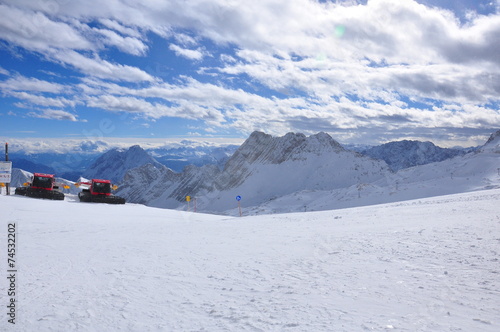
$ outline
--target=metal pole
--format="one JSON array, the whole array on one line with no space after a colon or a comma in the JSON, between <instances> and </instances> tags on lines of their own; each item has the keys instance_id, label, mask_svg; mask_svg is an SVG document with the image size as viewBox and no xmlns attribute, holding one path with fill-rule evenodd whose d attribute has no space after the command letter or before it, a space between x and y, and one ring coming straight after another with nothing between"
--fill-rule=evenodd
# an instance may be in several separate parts
<instances>
[{"instance_id":1,"label":"metal pole","mask_svg":"<svg viewBox=\"0 0 500 332\"><path fill-rule=\"evenodd\" d=\"M241 204L239 200L238 202L239 214L241 218L242 215Z\"/></svg>"},{"instance_id":2,"label":"metal pole","mask_svg":"<svg viewBox=\"0 0 500 332\"><path fill-rule=\"evenodd\" d=\"M8 143L5 143L5 161L9 161L8 152ZM6 186L6 194L9 195L10 195L10 183L7 183Z\"/></svg>"}]
</instances>

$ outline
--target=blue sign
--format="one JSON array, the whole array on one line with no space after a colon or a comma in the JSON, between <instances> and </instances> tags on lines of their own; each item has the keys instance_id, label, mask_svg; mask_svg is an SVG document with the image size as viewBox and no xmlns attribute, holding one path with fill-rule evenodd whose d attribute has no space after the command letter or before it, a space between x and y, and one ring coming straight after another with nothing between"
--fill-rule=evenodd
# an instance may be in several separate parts
<instances>
[{"instance_id":1,"label":"blue sign","mask_svg":"<svg viewBox=\"0 0 500 332\"><path fill-rule=\"evenodd\" d=\"M240 201L242 197L239 195L237 197L236 195L236 200L239 201Z\"/></svg>"}]
</instances>

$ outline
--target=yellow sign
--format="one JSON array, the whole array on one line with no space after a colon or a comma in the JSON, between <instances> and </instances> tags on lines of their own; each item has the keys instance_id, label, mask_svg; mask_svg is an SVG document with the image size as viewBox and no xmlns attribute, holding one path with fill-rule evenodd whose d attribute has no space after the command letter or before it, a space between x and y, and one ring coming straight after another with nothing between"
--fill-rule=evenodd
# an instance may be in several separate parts
<instances>
[{"instance_id":1,"label":"yellow sign","mask_svg":"<svg viewBox=\"0 0 500 332\"><path fill-rule=\"evenodd\" d=\"M113 190L117 190L118 188L118 186L117 185L113 185L112 188Z\"/></svg>"},{"instance_id":2,"label":"yellow sign","mask_svg":"<svg viewBox=\"0 0 500 332\"><path fill-rule=\"evenodd\" d=\"M70 189L70 186L68 185L64 185L63 188L66 189Z\"/></svg>"},{"instance_id":3,"label":"yellow sign","mask_svg":"<svg viewBox=\"0 0 500 332\"><path fill-rule=\"evenodd\" d=\"M186 196L186 200L188 203L191 199L191 197L190 196Z\"/></svg>"},{"instance_id":4,"label":"yellow sign","mask_svg":"<svg viewBox=\"0 0 500 332\"><path fill-rule=\"evenodd\" d=\"M0 187L5 187L5 184L4 183L0 183Z\"/></svg>"}]
</instances>

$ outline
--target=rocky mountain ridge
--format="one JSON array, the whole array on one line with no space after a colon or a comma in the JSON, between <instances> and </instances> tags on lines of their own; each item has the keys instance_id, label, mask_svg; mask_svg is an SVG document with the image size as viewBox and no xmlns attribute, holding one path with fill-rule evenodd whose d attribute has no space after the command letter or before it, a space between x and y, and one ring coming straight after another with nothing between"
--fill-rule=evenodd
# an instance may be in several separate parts
<instances>
[{"instance_id":1,"label":"rocky mountain ridge","mask_svg":"<svg viewBox=\"0 0 500 332\"><path fill-rule=\"evenodd\" d=\"M168 169L151 165L147 165L128 171L118 193L130 202L144 203L148 200L148 205L162 207L175 208L182 204L186 196L199 197L200 208L212 211L220 211L225 210L227 198L245 194L245 201L254 204L299 190L308 189L323 190L353 185L357 183L374 181L383 177L390 171L385 162L362 156L357 153L346 150L325 132L307 137L302 134L290 133L282 137L275 137L259 132L253 132L228 161L222 171L214 166L194 167L186 167L182 173L175 173Z\"/></svg>"}]
</instances>

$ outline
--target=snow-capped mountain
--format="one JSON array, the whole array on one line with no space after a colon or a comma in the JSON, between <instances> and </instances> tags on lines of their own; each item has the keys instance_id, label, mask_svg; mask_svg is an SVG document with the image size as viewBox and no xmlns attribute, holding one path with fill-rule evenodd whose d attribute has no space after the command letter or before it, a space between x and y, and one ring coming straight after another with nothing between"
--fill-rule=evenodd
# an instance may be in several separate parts
<instances>
[{"instance_id":1,"label":"snow-capped mountain","mask_svg":"<svg viewBox=\"0 0 500 332\"><path fill-rule=\"evenodd\" d=\"M474 191L500 188L500 131L496 131L480 149L472 152L442 161L403 169L396 172L389 173L383 178L373 182L330 190L304 190L295 192L247 209L246 214L258 214L292 212L335 209L393 202Z\"/></svg>"},{"instance_id":2,"label":"snow-capped mountain","mask_svg":"<svg viewBox=\"0 0 500 332\"><path fill-rule=\"evenodd\" d=\"M363 154L374 158L383 160L390 166L392 170L397 171L405 168L437 162L452 158L456 156L465 154L464 150L444 148L439 147L430 142L425 142L404 140L402 141L391 142L378 146L372 147L361 152Z\"/></svg>"},{"instance_id":3,"label":"snow-capped mountain","mask_svg":"<svg viewBox=\"0 0 500 332\"><path fill-rule=\"evenodd\" d=\"M165 168L147 165L128 172L117 194L124 197L130 202L145 203L152 206L174 208L178 207L188 195L197 198L198 208L207 211L224 211L230 208L237 195L243 196L246 204L257 205L271 199L305 189L324 190L338 188L375 181L386 176L390 171L385 162L362 156L356 153L343 149L340 144L327 134L321 133L308 137L302 134L290 133L282 137L275 137L259 132L254 132L230 158L221 172L217 167L208 165L201 167L190 166L181 173L177 174Z\"/></svg>"},{"instance_id":4,"label":"snow-capped mountain","mask_svg":"<svg viewBox=\"0 0 500 332\"><path fill-rule=\"evenodd\" d=\"M93 178L106 179L110 180L113 182L117 182L121 181L128 170L147 164L151 164L161 169L163 165L162 165L138 145L135 145L126 150L120 149L113 149L103 154L83 173L83 177L91 179Z\"/></svg>"},{"instance_id":5,"label":"snow-capped mountain","mask_svg":"<svg viewBox=\"0 0 500 332\"><path fill-rule=\"evenodd\" d=\"M259 132L254 132L227 163L224 170L219 176L216 183L217 189L221 192L219 200L223 201L238 195L244 196L247 203L252 205L299 190L308 189L320 190L338 188L366 182L371 182L384 176L389 170L384 162L365 157L342 148L340 144L327 134L321 133L307 137L302 134L290 133L282 137L275 137ZM226 207L222 204L215 209L222 209Z\"/></svg>"},{"instance_id":6,"label":"snow-capped mountain","mask_svg":"<svg viewBox=\"0 0 500 332\"><path fill-rule=\"evenodd\" d=\"M254 132L229 159L222 172L216 166L188 167L181 173L176 173L165 167L146 165L128 172L118 194L127 198L128 202L135 202L157 207L175 208L184 207L186 195L197 199L198 211L234 213L237 203L235 199L238 195L242 197L241 203L249 214L328 209L381 203L500 187L500 179L497 175L500 162L499 152L500 132L495 133L481 149L464 155L460 153L456 156L439 162L430 162L430 158L426 159L427 164L403 169L396 173L390 170L386 163L345 149L327 134L321 133L307 137L302 134L290 133L282 137L275 137L259 132ZM432 145L409 143L419 148L413 152L415 156L427 153L441 156L446 153Z\"/></svg>"},{"instance_id":7,"label":"snow-capped mountain","mask_svg":"<svg viewBox=\"0 0 500 332\"><path fill-rule=\"evenodd\" d=\"M490 136L485 145L480 148L480 151L484 152L495 153L500 153L500 130L498 130Z\"/></svg>"}]
</instances>

